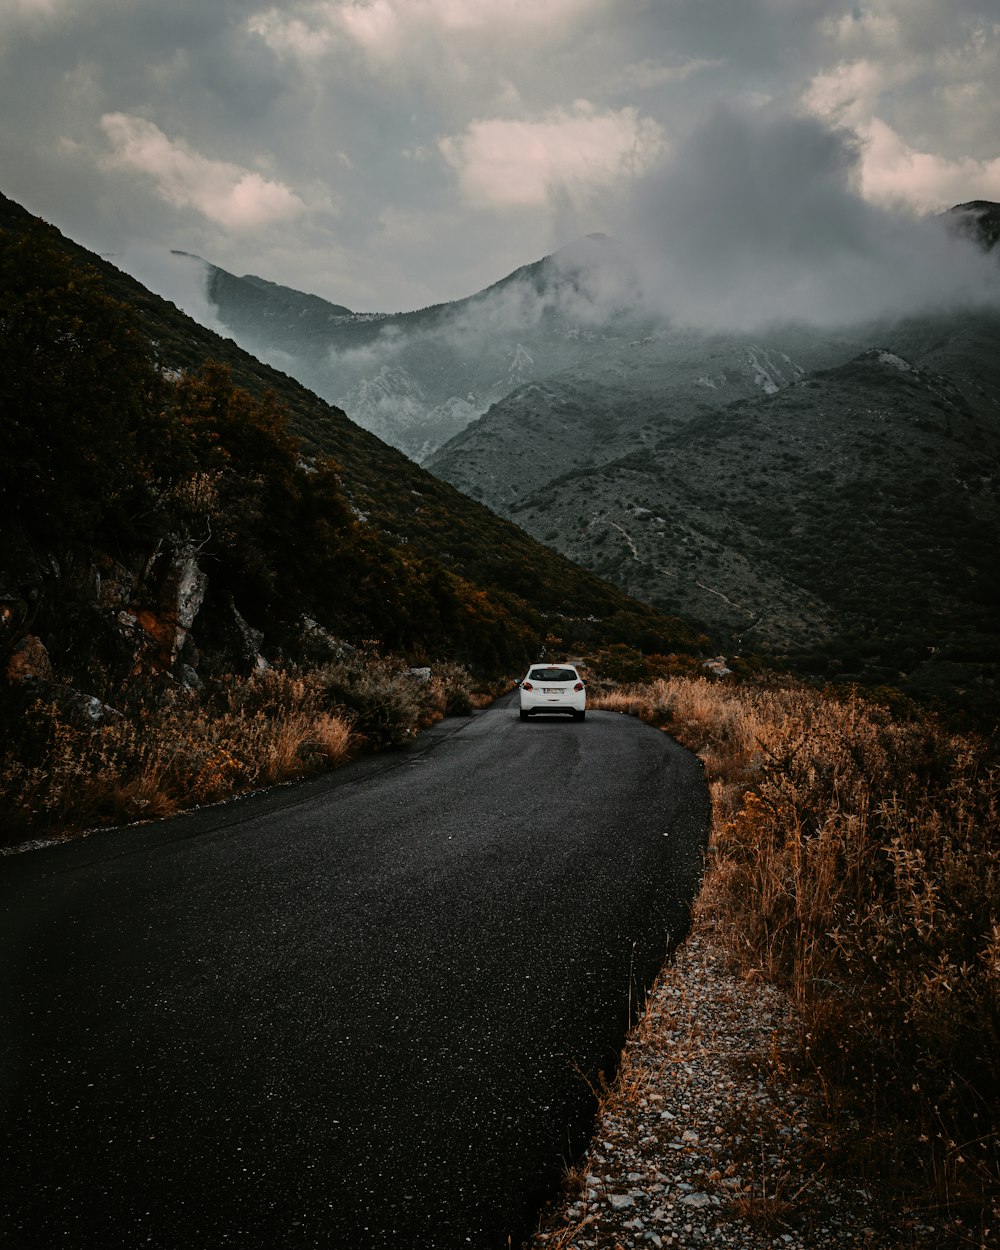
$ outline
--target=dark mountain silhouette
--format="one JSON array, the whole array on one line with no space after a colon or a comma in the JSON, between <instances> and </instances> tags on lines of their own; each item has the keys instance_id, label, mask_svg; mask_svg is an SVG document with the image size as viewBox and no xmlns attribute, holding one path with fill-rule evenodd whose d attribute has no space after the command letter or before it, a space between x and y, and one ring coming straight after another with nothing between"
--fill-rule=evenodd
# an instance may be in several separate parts
<instances>
[{"instance_id":1,"label":"dark mountain silhouette","mask_svg":"<svg viewBox=\"0 0 1000 1250\"><path fill-rule=\"evenodd\" d=\"M305 657L322 639L379 645L423 656L459 659L486 673L516 669L545 645L622 643L662 652L699 646L697 631L637 601L552 551L425 471L294 382L200 325L4 198L0 202L3 279L0 309L0 382L3 416L0 599L4 670L18 651L48 652L41 666L77 683L115 674L247 671L260 662Z\"/></svg>"}]
</instances>

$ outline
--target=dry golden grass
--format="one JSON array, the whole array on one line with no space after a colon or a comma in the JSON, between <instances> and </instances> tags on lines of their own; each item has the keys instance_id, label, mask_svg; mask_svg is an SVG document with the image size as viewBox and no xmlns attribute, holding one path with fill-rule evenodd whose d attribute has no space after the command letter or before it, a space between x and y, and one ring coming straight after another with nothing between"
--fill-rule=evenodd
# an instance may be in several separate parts
<instances>
[{"instance_id":1,"label":"dry golden grass","mask_svg":"<svg viewBox=\"0 0 1000 1250\"><path fill-rule=\"evenodd\" d=\"M121 710L92 725L69 703L40 698L21 715L0 759L0 805L4 812L2 834L9 842L28 836L167 816L186 807L214 802L343 763L358 750L400 745L443 715L472 710L473 686L467 671L457 665L439 666L427 682L414 679L401 661L366 655L353 664L296 673L269 670L245 679L227 678L200 692L165 686L136 688Z\"/></svg>"},{"instance_id":2,"label":"dry golden grass","mask_svg":"<svg viewBox=\"0 0 1000 1250\"><path fill-rule=\"evenodd\" d=\"M704 759L714 807L709 871L698 909L740 967L782 983L795 998L803 1024L802 1057L825 1089L832 1118L843 1114L860 1126L854 1146L862 1165L917 1206L943 1205L980 1238L996 1215L1000 1178L997 1101L1000 1081L1000 777L986 742L949 733L931 718L914 712L896 713L855 693L824 693L792 683L763 687L680 678L598 695L592 705L637 714L665 728Z\"/></svg>"},{"instance_id":3,"label":"dry golden grass","mask_svg":"<svg viewBox=\"0 0 1000 1250\"><path fill-rule=\"evenodd\" d=\"M309 740L316 750L330 765L335 766L345 762L350 752L352 737L350 722L344 716L323 712L313 718Z\"/></svg>"}]
</instances>

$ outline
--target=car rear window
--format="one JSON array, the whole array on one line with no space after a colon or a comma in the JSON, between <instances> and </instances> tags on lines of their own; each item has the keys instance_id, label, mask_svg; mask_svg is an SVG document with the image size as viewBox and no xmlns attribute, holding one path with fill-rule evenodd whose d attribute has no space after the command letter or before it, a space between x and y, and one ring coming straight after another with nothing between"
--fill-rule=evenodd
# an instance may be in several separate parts
<instances>
[{"instance_id":1,"label":"car rear window","mask_svg":"<svg viewBox=\"0 0 1000 1250\"><path fill-rule=\"evenodd\" d=\"M550 667L552 668L534 668L529 673L529 678L534 681L549 682L563 682L576 681L579 677L573 669Z\"/></svg>"}]
</instances>

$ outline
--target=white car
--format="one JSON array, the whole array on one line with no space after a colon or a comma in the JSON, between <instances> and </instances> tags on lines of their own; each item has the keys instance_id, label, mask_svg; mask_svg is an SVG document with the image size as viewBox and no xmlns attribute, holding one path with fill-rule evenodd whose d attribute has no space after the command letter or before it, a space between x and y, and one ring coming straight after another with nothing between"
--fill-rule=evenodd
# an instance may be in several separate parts
<instances>
[{"instance_id":1,"label":"white car","mask_svg":"<svg viewBox=\"0 0 1000 1250\"><path fill-rule=\"evenodd\" d=\"M570 713L575 720L581 721L585 719L586 697L586 684L573 664L540 664L531 665L526 677L520 681L520 719L525 722L533 713Z\"/></svg>"}]
</instances>

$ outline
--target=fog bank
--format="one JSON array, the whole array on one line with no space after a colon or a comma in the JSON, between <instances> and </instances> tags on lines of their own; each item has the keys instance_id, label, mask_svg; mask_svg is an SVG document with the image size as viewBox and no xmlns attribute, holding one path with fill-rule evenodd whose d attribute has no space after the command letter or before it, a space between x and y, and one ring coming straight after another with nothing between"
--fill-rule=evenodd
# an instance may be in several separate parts
<instances>
[{"instance_id":1,"label":"fog bank","mask_svg":"<svg viewBox=\"0 0 1000 1250\"><path fill-rule=\"evenodd\" d=\"M939 217L918 218L900 208L897 212L866 202L859 194L861 143L850 131L830 129L811 118L739 113L725 107L694 129L663 164L642 180L616 217L615 232L633 251L648 307L686 324L713 329L753 330L772 323L789 322L834 326L974 304L1000 304L1000 265L968 240L956 237ZM968 200L976 198L976 188L969 187Z\"/></svg>"}]
</instances>

